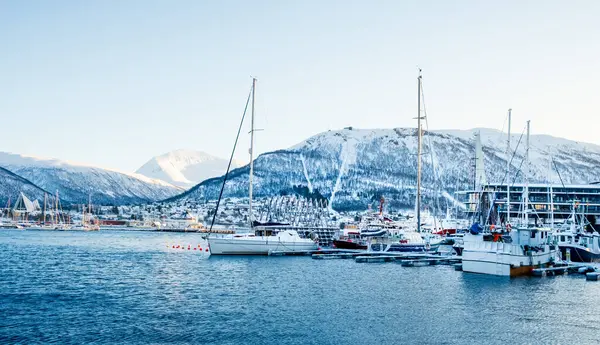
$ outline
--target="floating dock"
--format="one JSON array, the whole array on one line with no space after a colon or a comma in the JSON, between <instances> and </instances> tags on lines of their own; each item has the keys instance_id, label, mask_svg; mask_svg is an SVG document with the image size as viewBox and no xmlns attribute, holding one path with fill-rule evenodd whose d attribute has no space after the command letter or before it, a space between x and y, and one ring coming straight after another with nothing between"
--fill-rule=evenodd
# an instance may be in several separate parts
<instances>
[{"instance_id":1,"label":"floating dock","mask_svg":"<svg viewBox=\"0 0 600 345\"><path fill-rule=\"evenodd\" d=\"M347 249L325 248L320 249L304 251L292 251L294 252L286 251L273 251L269 252L269 256L310 256L312 255L315 259L315 255L320 256L330 255L329 259L330 258L342 258L342 257L335 257L336 256L353 255L358 255L365 252L364 251ZM349 257L343 257L344 259ZM320 259L324 257L319 257Z\"/></svg>"},{"instance_id":2,"label":"floating dock","mask_svg":"<svg viewBox=\"0 0 600 345\"><path fill-rule=\"evenodd\" d=\"M462 261L461 257L456 256L427 253L417 253L387 252L365 251L355 250L357 251L323 252L317 252L312 254L312 258L319 260L342 259L353 259L358 263L373 263L396 262L401 263L406 267L430 265L445 264L451 264L458 263Z\"/></svg>"},{"instance_id":3,"label":"floating dock","mask_svg":"<svg viewBox=\"0 0 600 345\"><path fill-rule=\"evenodd\" d=\"M600 280L600 272L589 272L587 273L586 274L586 280L589 281L596 281Z\"/></svg>"},{"instance_id":4,"label":"floating dock","mask_svg":"<svg viewBox=\"0 0 600 345\"><path fill-rule=\"evenodd\" d=\"M541 268L537 268L532 270L532 275L538 277L562 275L571 273L586 274L586 280L593 281L597 281L600 274L600 270L599 268L588 263L575 263L571 262L567 263L558 265L551 267Z\"/></svg>"}]
</instances>

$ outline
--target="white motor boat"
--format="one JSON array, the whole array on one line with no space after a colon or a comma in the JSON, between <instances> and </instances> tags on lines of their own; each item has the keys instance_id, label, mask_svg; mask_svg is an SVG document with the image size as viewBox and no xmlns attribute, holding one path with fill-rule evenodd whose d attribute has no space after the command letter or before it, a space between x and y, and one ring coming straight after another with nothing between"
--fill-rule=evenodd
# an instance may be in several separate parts
<instances>
[{"instance_id":1,"label":"white motor boat","mask_svg":"<svg viewBox=\"0 0 600 345\"><path fill-rule=\"evenodd\" d=\"M221 236L209 236L208 241L210 249L212 255L268 255L272 252L283 252L287 253L311 251L318 249L318 242L310 239L301 238L295 230L285 230L274 233L259 231L248 234L237 234Z\"/></svg>"},{"instance_id":2,"label":"white motor boat","mask_svg":"<svg viewBox=\"0 0 600 345\"><path fill-rule=\"evenodd\" d=\"M393 252L425 252L436 251L442 242L442 238L434 235L412 231L398 230L391 230L386 237L374 238L370 240L370 249L374 251Z\"/></svg>"}]
</instances>

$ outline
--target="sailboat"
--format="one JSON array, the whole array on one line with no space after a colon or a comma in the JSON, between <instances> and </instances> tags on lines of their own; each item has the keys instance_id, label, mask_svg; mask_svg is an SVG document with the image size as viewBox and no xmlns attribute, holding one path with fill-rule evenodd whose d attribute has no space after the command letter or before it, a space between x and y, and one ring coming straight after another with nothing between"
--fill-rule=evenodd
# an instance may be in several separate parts
<instances>
[{"instance_id":1,"label":"sailboat","mask_svg":"<svg viewBox=\"0 0 600 345\"><path fill-rule=\"evenodd\" d=\"M253 78L251 92L252 97L251 114L250 148L249 179L249 211L248 218L250 227L252 232L244 234L234 234L222 236L213 235L208 237L208 241L211 254L216 255L268 255L272 252L303 252L318 249L318 243L312 239L301 238L297 231L289 229L281 230L267 228L263 229L255 228L252 205L253 197L253 183L254 163L253 159L254 145L254 132L255 104L256 78Z\"/></svg>"},{"instance_id":2,"label":"sailboat","mask_svg":"<svg viewBox=\"0 0 600 345\"><path fill-rule=\"evenodd\" d=\"M492 224L488 230L475 223L471 226L470 231L464 237L464 248L462 252L462 268L464 272L468 272L511 277L525 275L531 275L534 268L546 267L556 262L559 257L558 247L553 244L552 229L530 226L529 221L529 147L530 122L528 120L527 129L525 163L525 187L523 193L523 200L522 221L520 225L513 227L510 222L510 207L507 208L505 227L496 228ZM509 175L510 164L509 155L507 155L507 179ZM510 140L507 151L510 155ZM509 111L509 129L510 127L510 109ZM506 202L508 206L510 201L508 197ZM507 191L510 185L507 180Z\"/></svg>"},{"instance_id":3,"label":"sailboat","mask_svg":"<svg viewBox=\"0 0 600 345\"><path fill-rule=\"evenodd\" d=\"M50 211L51 213L51 221L47 223L47 206L50 201L46 193L44 196L44 205L42 215L43 220L40 223L33 226L28 229L33 230L67 230L71 229L71 225L66 223L61 216L61 207L58 191L57 189L54 199L51 203Z\"/></svg>"},{"instance_id":4,"label":"sailboat","mask_svg":"<svg viewBox=\"0 0 600 345\"><path fill-rule=\"evenodd\" d=\"M82 219L81 224L72 226L70 230L93 231L99 231L99 225L92 223L92 219L91 217L92 213L91 194L88 198L87 213L86 211L86 207L84 204L82 207Z\"/></svg>"},{"instance_id":5,"label":"sailboat","mask_svg":"<svg viewBox=\"0 0 600 345\"><path fill-rule=\"evenodd\" d=\"M33 226L29 228L32 230L55 230L55 225L51 223L47 223L47 214L46 210L48 203L48 197L46 192L44 195L44 202L42 215L42 219L40 223Z\"/></svg>"},{"instance_id":6,"label":"sailboat","mask_svg":"<svg viewBox=\"0 0 600 345\"><path fill-rule=\"evenodd\" d=\"M424 223L422 218L421 209L422 152L423 131L421 121L426 118L422 114L421 106L422 78L421 71L419 68L418 83L418 104L417 125L417 174L416 215L416 224L411 224L408 226L388 230L386 234L380 238L375 238L371 239L370 249L375 251L394 252L425 252L437 250L442 242L442 237L428 233L423 233L423 227Z\"/></svg>"}]
</instances>

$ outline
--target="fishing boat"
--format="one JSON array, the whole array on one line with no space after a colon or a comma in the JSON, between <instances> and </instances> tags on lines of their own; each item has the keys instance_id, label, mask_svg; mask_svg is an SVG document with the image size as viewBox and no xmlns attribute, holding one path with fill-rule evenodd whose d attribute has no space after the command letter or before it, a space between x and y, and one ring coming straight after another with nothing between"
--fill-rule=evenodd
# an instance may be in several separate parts
<instances>
[{"instance_id":1,"label":"fishing boat","mask_svg":"<svg viewBox=\"0 0 600 345\"><path fill-rule=\"evenodd\" d=\"M600 262L600 234L593 232L592 226L583 214L577 215L575 210L580 204L574 203L571 216L555 234L562 257L568 261L579 262ZM586 227L591 227L592 232L587 231Z\"/></svg>"},{"instance_id":2,"label":"fishing boat","mask_svg":"<svg viewBox=\"0 0 600 345\"><path fill-rule=\"evenodd\" d=\"M263 228L255 227L252 204L253 198L253 184L254 162L253 158L254 146L254 134L255 104L256 78L253 77L251 91L251 114L249 179L249 199L248 218L251 231L245 234L218 235L212 234L208 236L208 241L211 254L216 255L267 255L275 251L288 253L315 250L319 247L317 239L301 238L296 230L281 228ZM218 200L216 208L210 228L211 231L222 195L222 190ZM248 104L247 102L240 126L240 130L243 123ZM228 166L223 183L223 188L226 182L229 170ZM230 163L233 156L233 151L230 160Z\"/></svg>"},{"instance_id":3,"label":"fishing boat","mask_svg":"<svg viewBox=\"0 0 600 345\"><path fill-rule=\"evenodd\" d=\"M526 275L530 275L534 268L548 267L559 260L557 246L552 243L552 228L517 227L509 232L493 232L487 233L479 232L479 225L474 223L474 227L464 238L464 249L462 253L462 267L464 272L468 272L512 277Z\"/></svg>"},{"instance_id":4,"label":"fishing boat","mask_svg":"<svg viewBox=\"0 0 600 345\"><path fill-rule=\"evenodd\" d=\"M345 249L366 250L368 247L368 243L365 239L361 237L361 231L357 229L344 229L342 234L338 238L333 240L333 247L340 249Z\"/></svg>"},{"instance_id":5,"label":"fishing boat","mask_svg":"<svg viewBox=\"0 0 600 345\"><path fill-rule=\"evenodd\" d=\"M558 247L553 242L552 229L529 225L529 191L528 187L529 167L529 142L530 124L528 120L527 129L525 163L525 189L523 195L522 225L513 227L510 222L510 207L507 208L506 225L497 227L493 224L482 227L476 221L471 227L469 233L464 236L464 248L462 254L462 268L464 272L468 272L511 277L525 275L531 275L534 268L548 267L558 261L559 257ZM510 153L510 141L506 150ZM510 127L510 109L509 111L509 129ZM511 165L507 164L507 172Z\"/></svg>"}]
</instances>

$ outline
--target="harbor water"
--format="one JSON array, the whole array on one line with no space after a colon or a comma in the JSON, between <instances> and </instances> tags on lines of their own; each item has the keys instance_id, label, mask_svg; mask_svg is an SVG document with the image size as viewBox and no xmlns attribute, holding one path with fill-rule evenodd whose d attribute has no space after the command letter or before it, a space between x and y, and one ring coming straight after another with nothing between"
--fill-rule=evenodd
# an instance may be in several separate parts
<instances>
[{"instance_id":1,"label":"harbor water","mask_svg":"<svg viewBox=\"0 0 600 345\"><path fill-rule=\"evenodd\" d=\"M173 244L192 245L199 241L199 234L112 231L78 232L0 230L0 343L118 344L190 343L197 344L585 344L600 343L600 283L587 281L581 276L509 279L458 272L451 266L405 267L395 263L357 263L352 260L313 260L309 257L212 257L205 259L197 252L171 249Z\"/></svg>"}]
</instances>

